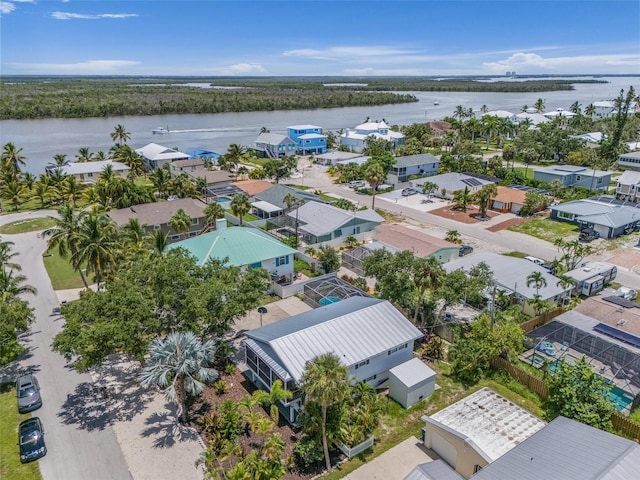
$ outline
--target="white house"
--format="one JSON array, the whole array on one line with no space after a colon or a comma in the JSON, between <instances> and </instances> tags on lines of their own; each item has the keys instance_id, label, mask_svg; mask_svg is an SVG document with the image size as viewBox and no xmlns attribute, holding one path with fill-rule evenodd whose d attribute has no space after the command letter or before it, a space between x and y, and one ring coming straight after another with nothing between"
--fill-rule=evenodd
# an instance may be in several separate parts
<instances>
[{"instance_id":1,"label":"white house","mask_svg":"<svg viewBox=\"0 0 640 480\"><path fill-rule=\"evenodd\" d=\"M391 143L393 148L404 143L405 137L402 133L391 130L384 120L379 122L367 122L356 126L354 130L347 129L339 136L339 143L347 147L354 152L361 152L366 145L366 141L370 136L376 139L382 139Z\"/></svg>"},{"instance_id":2,"label":"white house","mask_svg":"<svg viewBox=\"0 0 640 480\"><path fill-rule=\"evenodd\" d=\"M409 408L416 403L429 397L435 391L436 373L419 358L415 357L389 370L389 396L395 400L405 408Z\"/></svg>"},{"instance_id":3,"label":"white house","mask_svg":"<svg viewBox=\"0 0 640 480\"><path fill-rule=\"evenodd\" d=\"M623 200L627 200L637 202L640 197L640 171L633 171L629 170L624 172L617 180L616 191L616 198Z\"/></svg>"},{"instance_id":4,"label":"white house","mask_svg":"<svg viewBox=\"0 0 640 480\"><path fill-rule=\"evenodd\" d=\"M154 143L151 143L141 148L136 149L136 153L142 156L144 163L150 171L161 167L166 164L170 164L175 161L182 160L187 160L191 158L188 154Z\"/></svg>"},{"instance_id":5,"label":"white house","mask_svg":"<svg viewBox=\"0 0 640 480\"><path fill-rule=\"evenodd\" d=\"M389 378L389 370L413 358L413 346L415 341L422 337L422 333L394 307L386 300L358 296L344 299L248 332L244 343L244 353L249 379L261 388L269 390L276 380L280 379L286 389L295 392L308 362L321 355L331 353L337 356L353 378L377 386ZM289 421L293 422L302 406L300 396L296 393L292 399L282 403Z\"/></svg>"},{"instance_id":6,"label":"white house","mask_svg":"<svg viewBox=\"0 0 640 480\"><path fill-rule=\"evenodd\" d=\"M619 155L617 160L619 168L625 169L640 170L640 151L634 151L636 152L625 153Z\"/></svg>"},{"instance_id":7,"label":"white house","mask_svg":"<svg viewBox=\"0 0 640 480\"><path fill-rule=\"evenodd\" d=\"M127 176L130 170L128 166L122 163L110 160L102 160L104 161L80 162L72 162L66 165L48 169L49 171L54 170L59 170L66 176L72 176L82 183L96 183L105 168L110 167L115 175L123 177Z\"/></svg>"}]
</instances>

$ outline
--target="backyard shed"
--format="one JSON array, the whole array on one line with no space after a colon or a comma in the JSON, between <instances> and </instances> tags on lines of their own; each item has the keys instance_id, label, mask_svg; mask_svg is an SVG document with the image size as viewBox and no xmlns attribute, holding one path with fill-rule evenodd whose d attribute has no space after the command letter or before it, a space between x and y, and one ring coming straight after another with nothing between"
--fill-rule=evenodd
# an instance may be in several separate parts
<instances>
[{"instance_id":1,"label":"backyard shed","mask_svg":"<svg viewBox=\"0 0 640 480\"><path fill-rule=\"evenodd\" d=\"M405 408L409 408L416 403L425 398L427 398L434 392L436 379L436 373L419 359L415 357L389 370L389 396L398 402Z\"/></svg>"}]
</instances>

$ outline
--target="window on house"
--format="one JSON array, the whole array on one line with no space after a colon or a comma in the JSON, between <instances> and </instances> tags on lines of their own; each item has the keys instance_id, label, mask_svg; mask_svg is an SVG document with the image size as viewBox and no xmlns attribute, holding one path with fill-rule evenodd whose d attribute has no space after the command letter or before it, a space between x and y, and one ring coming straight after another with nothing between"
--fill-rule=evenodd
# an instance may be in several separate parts
<instances>
[{"instance_id":1,"label":"window on house","mask_svg":"<svg viewBox=\"0 0 640 480\"><path fill-rule=\"evenodd\" d=\"M199 219L195 218L193 218L191 222L191 225L197 225L199 223Z\"/></svg>"},{"instance_id":2,"label":"window on house","mask_svg":"<svg viewBox=\"0 0 640 480\"><path fill-rule=\"evenodd\" d=\"M90 172L86 175L89 177L93 177L93 173L91 172Z\"/></svg>"},{"instance_id":3,"label":"window on house","mask_svg":"<svg viewBox=\"0 0 640 480\"><path fill-rule=\"evenodd\" d=\"M355 369L357 369L361 367L369 364L369 359L366 360L356 364L355 367Z\"/></svg>"},{"instance_id":4,"label":"window on house","mask_svg":"<svg viewBox=\"0 0 640 480\"><path fill-rule=\"evenodd\" d=\"M374 376L369 377L364 380L364 382L369 382L367 381L375 380L377 377L377 375L372 375Z\"/></svg>"},{"instance_id":5,"label":"window on house","mask_svg":"<svg viewBox=\"0 0 640 480\"><path fill-rule=\"evenodd\" d=\"M579 175L576 176L576 181L581 181L581 176Z\"/></svg>"},{"instance_id":6,"label":"window on house","mask_svg":"<svg viewBox=\"0 0 640 480\"><path fill-rule=\"evenodd\" d=\"M158 230L161 228L160 225L153 225L153 229L157 231Z\"/></svg>"},{"instance_id":7,"label":"window on house","mask_svg":"<svg viewBox=\"0 0 640 480\"><path fill-rule=\"evenodd\" d=\"M189 232L188 235L189 238L193 237L197 235L197 232L193 231L191 232Z\"/></svg>"}]
</instances>

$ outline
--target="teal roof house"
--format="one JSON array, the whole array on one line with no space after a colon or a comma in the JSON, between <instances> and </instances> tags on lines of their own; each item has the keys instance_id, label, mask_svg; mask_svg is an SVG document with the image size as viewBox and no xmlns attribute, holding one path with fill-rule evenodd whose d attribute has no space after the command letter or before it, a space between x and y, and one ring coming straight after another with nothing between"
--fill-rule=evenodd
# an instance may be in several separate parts
<instances>
[{"instance_id":1,"label":"teal roof house","mask_svg":"<svg viewBox=\"0 0 640 480\"><path fill-rule=\"evenodd\" d=\"M221 260L227 258L229 265L250 268L265 268L271 275L272 281L281 284L288 284L294 281L294 256L296 250L282 243L260 229L248 227L226 227L226 219L218 219L215 231L172 244L169 248L183 248L196 257L198 265L203 265L211 258Z\"/></svg>"}]
</instances>

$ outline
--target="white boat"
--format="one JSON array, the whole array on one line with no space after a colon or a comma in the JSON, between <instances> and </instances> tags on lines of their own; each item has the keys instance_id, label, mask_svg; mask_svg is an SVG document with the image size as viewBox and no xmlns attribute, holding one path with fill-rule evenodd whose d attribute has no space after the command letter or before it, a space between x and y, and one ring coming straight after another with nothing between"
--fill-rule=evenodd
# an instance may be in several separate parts
<instances>
[{"instance_id":1,"label":"white boat","mask_svg":"<svg viewBox=\"0 0 640 480\"><path fill-rule=\"evenodd\" d=\"M152 130L153 135L154 134L162 134L169 133L169 129L164 127L158 127Z\"/></svg>"},{"instance_id":2,"label":"white boat","mask_svg":"<svg viewBox=\"0 0 640 480\"><path fill-rule=\"evenodd\" d=\"M439 101L434 101L433 104L435 105L439 105Z\"/></svg>"}]
</instances>

